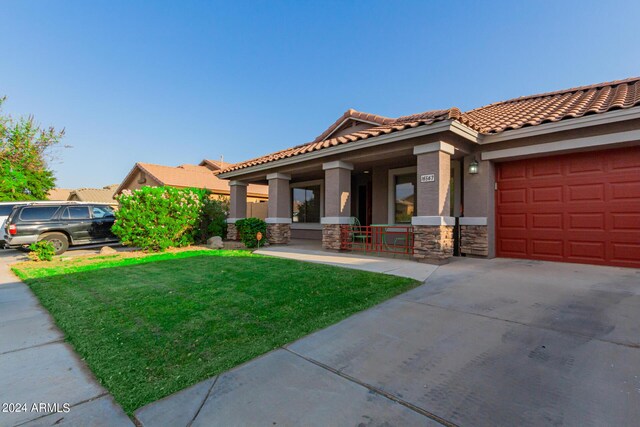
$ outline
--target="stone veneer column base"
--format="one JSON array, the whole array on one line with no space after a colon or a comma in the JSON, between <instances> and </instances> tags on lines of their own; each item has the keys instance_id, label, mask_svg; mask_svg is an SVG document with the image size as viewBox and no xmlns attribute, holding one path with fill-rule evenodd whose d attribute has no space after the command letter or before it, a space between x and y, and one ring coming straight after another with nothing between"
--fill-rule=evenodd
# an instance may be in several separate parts
<instances>
[{"instance_id":1,"label":"stone veneer column base","mask_svg":"<svg viewBox=\"0 0 640 427\"><path fill-rule=\"evenodd\" d=\"M279 223L267 223L267 239L270 244L289 244L291 237L291 230L289 224Z\"/></svg>"},{"instance_id":2,"label":"stone veneer column base","mask_svg":"<svg viewBox=\"0 0 640 427\"><path fill-rule=\"evenodd\" d=\"M488 233L486 225L460 225L460 252L463 254L488 257Z\"/></svg>"},{"instance_id":3,"label":"stone veneer column base","mask_svg":"<svg viewBox=\"0 0 640 427\"><path fill-rule=\"evenodd\" d=\"M238 233L237 228L234 223L228 223L227 226L227 240L232 240L236 241L240 239Z\"/></svg>"},{"instance_id":4,"label":"stone veneer column base","mask_svg":"<svg viewBox=\"0 0 640 427\"><path fill-rule=\"evenodd\" d=\"M323 224L322 229L322 245L323 249L336 250L341 250L340 234L340 230L341 226L338 224Z\"/></svg>"},{"instance_id":5,"label":"stone veneer column base","mask_svg":"<svg viewBox=\"0 0 640 427\"><path fill-rule=\"evenodd\" d=\"M414 258L419 261L430 262L439 264L446 263L453 255L453 226L441 225L428 226L424 225L414 225Z\"/></svg>"}]
</instances>

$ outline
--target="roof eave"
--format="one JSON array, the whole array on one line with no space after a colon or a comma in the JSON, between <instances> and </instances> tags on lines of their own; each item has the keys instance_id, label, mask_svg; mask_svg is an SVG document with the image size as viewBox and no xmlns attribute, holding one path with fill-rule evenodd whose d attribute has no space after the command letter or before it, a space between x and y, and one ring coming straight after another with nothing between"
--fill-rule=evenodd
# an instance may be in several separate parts
<instances>
[{"instance_id":1,"label":"roof eave","mask_svg":"<svg viewBox=\"0 0 640 427\"><path fill-rule=\"evenodd\" d=\"M430 124L365 139L319 150L297 156L293 156L257 165L218 174L219 178L228 179L237 177L306 161L357 150L422 136L443 132L450 131L472 142L477 142L479 134L474 130L454 119L449 119Z\"/></svg>"},{"instance_id":2,"label":"roof eave","mask_svg":"<svg viewBox=\"0 0 640 427\"><path fill-rule=\"evenodd\" d=\"M481 135L477 141L481 145L537 136L546 134L576 129L636 119L640 119L640 106L605 112L576 118L566 119L555 122L546 123L538 125L525 127L518 129L507 130L497 134Z\"/></svg>"}]
</instances>

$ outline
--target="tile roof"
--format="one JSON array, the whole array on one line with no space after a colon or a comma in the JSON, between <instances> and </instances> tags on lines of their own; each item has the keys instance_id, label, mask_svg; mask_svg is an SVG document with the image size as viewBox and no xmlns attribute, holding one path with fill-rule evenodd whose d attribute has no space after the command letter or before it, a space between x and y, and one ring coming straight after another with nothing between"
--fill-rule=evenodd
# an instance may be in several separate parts
<instances>
[{"instance_id":1,"label":"tile roof","mask_svg":"<svg viewBox=\"0 0 640 427\"><path fill-rule=\"evenodd\" d=\"M445 120L457 120L481 134L488 135L529 126L533 126L620 109L629 108L640 105L640 76L623 80L614 81L521 97L495 103L463 113L455 107L444 110L429 111L412 115L404 116L395 119L349 110L321 135L311 142L232 165L223 170L222 173L237 170L307 153L330 147L426 125ZM347 118L358 118L376 123L371 128L324 140Z\"/></svg>"},{"instance_id":2,"label":"tile roof","mask_svg":"<svg viewBox=\"0 0 640 427\"><path fill-rule=\"evenodd\" d=\"M393 120L387 124L376 126L350 134L336 137L327 140L315 141L284 150L265 156L232 165L222 172L226 172L266 163L319 150L330 147L335 146L379 136L417 127L423 125L427 125L436 122L459 117L460 113L459 109L453 108L454 109L431 111L411 116L406 116Z\"/></svg>"},{"instance_id":3,"label":"tile roof","mask_svg":"<svg viewBox=\"0 0 640 427\"><path fill-rule=\"evenodd\" d=\"M203 159L198 166L210 166L210 169L214 171L218 171L228 167L232 165L231 163L220 161L219 160Z\"/></svg>"},{"instance_id":4,"label":"tile roof","mask_svg":"<svg viewBox=\"0 0 640 427\"><path fill-rule=\"evenodd\" d=\"M95 188L82 188L71 191L67 200L76 200L86 202L113 203L113 204L117 203L114 199L115 192L118 187L118 183L113 185L107 186L101 189Z\"/></svg>"},{"instance_id":5,"label":"tile roof","mask_svg":"<svg viewBox=\"0 0 640 427\"><path fill-rule=\"evenodd\" d=\"M73 189L56 188L52 188L47 194L47 200L58 201L64 201L68 200L68 198Z\"/></svg>"},{"instance_id":6,"label":"tile roof","mask_svg":"<svg viewBox=\"0 0 640 427\"><path fill-rule=\"evenodd\" d=\"M137 163L133 170L138 168L146 172L149 176L162 185L186 188L202 188L210 190L215 193L229 194L230 190L228 181L217 177L217 173L212 172L208 167L196 165L183 165L176 167L144 163ZM267 197L268 193L268 187L264 185L249 184L247 188L247 194ZM123 185L131 174L123 181Z\"/></svg>"},{"instance_id":7,"label":"tile roof","mask_svg":"<svg viewBox=\"0 0 640 427\"><path fill-rule=\"evenodd\" d=\"M395 119L385 117L369 113L360 112L353 109L349 109L321 134L312 141L317 142L324 140L334 132L345 120L350 119L373 123L379 125L389 124L395 120Z\"/></svg>"},{"instance_id":8,"label":"tile roof","mask_svg":"<svg viewBox=\"0 0 640 427\"><path fill-rule=\"evenodd\" d=\"M633 107L640 104L640 77L602 83L535 95L526 96L495 103L466 112L462 115L461 122L483 134L493 134L529 126L534 126L587 115L602 113L613 110Z\"/></svg>"}]
</instances>

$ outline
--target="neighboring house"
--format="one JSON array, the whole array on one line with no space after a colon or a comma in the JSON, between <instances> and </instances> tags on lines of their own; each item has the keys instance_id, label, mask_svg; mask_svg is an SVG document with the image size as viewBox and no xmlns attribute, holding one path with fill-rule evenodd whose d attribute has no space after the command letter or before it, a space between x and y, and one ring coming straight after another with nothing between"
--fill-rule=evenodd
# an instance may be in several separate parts
<instances>
[{"instance_id":1,"label":"neighboring house","mask_svg":"<svg viewBox=\"0 0 640 427\"><path fill-rule=\"evenodd\" d=\"M229 181L219 178L218 174L222 166L232 166L231 164L210 160L204 160L198 165L192 165L186 164L175 167L158 165L146 163L136 163L135 165L116 190L116 195L125 190L134 190L146 186L169 186L179 188L200 188L210 190L212 194L227 198L230 194ZM247 187L246 202L250 203L251 216L262 218L266 217L266 202L268 198L268 189L266 185L258 185L252 184Z\"/></svg>"},{"instance_id":2,"label":"neighboring house","mask_svg":"<svg viewBox=\"0 0 640 427\"><path fill-rule=\"evenodd\" d=\"M501 101L463 113L456 108L421 113L393 119L349 110L314 141L227 167L218 176L231 180L229 235L235 237L234 221L246 216L246 184L269 184L268 239L273 243L287 243L290 238L316 238L328 249L339 249L352 216L358 218L363 225L378 224L405 226L414 234L413 251L415 258L441 262L456 254L490 257L502 257L640 267L640 77ZM300 214L300 206L305 206L304 216Z\"/></svg>"},{"instance_id":3,"label":"neighboring house","mask_svg":"<svg viewBox=\"0 0 640 427\"><path fill-rule=\"evenodd\" d=\"M64 201L68 200L70 194L73 190L74 189L54 188L48 192L47 196L47 200L56 201Z\"/></svg>"},{"instance_id":4,"label":"neighboring house","mask_svg":"<svg viewBox=\"0 0 640 427\"><path fill-rule=\"evenodd\" d=\"M114 198L115 192L119 185L120 184L111 184L113 185L106 186L100 189L94 188L82 188L71 191L67 199L70 201L93 202L107 203L117 205L117 202Z\"/></svg>"}]
</instances>

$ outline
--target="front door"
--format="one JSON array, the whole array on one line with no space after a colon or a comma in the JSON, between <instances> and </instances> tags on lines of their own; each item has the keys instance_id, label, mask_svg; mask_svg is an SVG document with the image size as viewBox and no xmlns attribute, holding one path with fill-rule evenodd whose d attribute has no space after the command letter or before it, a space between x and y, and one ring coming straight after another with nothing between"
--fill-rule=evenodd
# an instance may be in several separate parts
<instances>
[{"instance_id":1,"label":"front door","mask_svg":"<svg viewBox=\"0 0 640 427\"><path fill-rule=\"evenodd\" d=\"M372 185L370 181L365 184L358 185L357 190L357 196L356 215L361 225L370 225L372 221Z\"/></svg>"}]
</instances>

